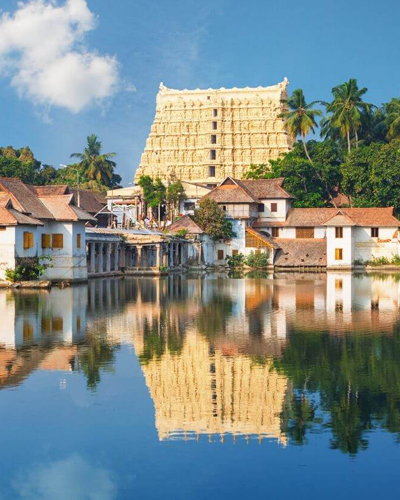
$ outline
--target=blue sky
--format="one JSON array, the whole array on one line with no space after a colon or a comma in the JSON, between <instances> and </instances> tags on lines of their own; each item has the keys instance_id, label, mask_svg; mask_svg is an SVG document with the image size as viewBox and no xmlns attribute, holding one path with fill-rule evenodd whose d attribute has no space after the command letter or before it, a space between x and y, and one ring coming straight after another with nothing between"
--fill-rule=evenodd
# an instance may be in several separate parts
<instances>
[{"instance_id":1,"label":"blue sky","mask_svg":"<svg viewBox=\"0 0 400 500\"><path fill-rule=\"evenodd\" d=\"M95 133L102 139L105 151L117 152L118 170L126 184L132 181L155 111L155 100L160 81L172 88L220 87L273 85L287 76L290 82L289 91L302 87L308 100L328 100L333 86L353 77L369 89L366 100L378 104L400 95L400 31L398 27L400 16L400 2L393 0L338 0L331 2L312 0L250 0L246 2L235 0L70 0L69 18L82 29L75 39L64 45L65 39L55 36L61 31L57 26L64 12L49 24L40 25L38 39L30 33L33 15L25 16L26 33L15 27L13 15L18 8L18 0L1 0L2 20L0 27L0 145L19 147L29 145L41 162L56 165L70 162L69 154L83 149L87 135ZM53 39L60 43L64 72L54 69L61 58L59 54L52 54ZM66 0L34 0L35 4L49 4L52 9L65 7ZM81 54L76 58L77 66L69 66L71 52ZM38 57L43 59L39 68L34 68ZM44 73L45 77L40 88L37 82ZM11 41L13 32L23 33Z\"/></svg>"}]
</instances>

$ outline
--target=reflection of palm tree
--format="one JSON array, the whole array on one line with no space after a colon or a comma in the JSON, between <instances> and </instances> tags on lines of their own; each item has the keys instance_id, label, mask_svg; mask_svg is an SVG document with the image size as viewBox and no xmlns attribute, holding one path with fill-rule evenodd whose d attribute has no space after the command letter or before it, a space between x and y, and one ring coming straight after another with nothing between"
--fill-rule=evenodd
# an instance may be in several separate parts
<instances>
[{"instance_id":1,"label":"reflection of palm tree","mask_svg":"<svg viewBox=\"0 0 400 500\"><path fill-rule=\"evenodd\" d=\"M296 393L292 393L290 400L286 405L281 416L281 429L283 433L289 437L294 444L303 445L306 441L306 433L312 428L315 421L315 417L316 407L314 403L308 399L304 393L297 395Z\"/></svg>"},{"instance_id":2,"label":"reflection of palm tree","mask_svg":"<svg viewBox=\"0 0 400 500\"><path fill-rule=\"evenodd\" d=\"M87 384L88 388L95 390L101 379L100 373L101 371L110 373L114 372L115 351L117 346L109 344L107 341L97 336L95 336L90 338L87 346L80 351L76 358L76 364L74 364L73 369L84 373L87 379Z\"/></svg>"}]
</instances>

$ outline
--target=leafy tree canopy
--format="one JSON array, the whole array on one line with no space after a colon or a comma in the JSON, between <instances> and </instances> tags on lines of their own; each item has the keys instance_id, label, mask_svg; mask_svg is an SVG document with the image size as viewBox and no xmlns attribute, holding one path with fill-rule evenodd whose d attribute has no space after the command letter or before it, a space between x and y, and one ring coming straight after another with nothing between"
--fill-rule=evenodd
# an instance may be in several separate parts
<instances>
[{"instance_id":1,"label":"leafy tree canopy","mask_svg":"<svg viewBox=\"0 0 400 500\"><path fill-rule=\"evenodd\" d=\"M213 199L205 198L200 201L199 208L194 213L194 219L201 229L215 241L221 240L225 241L231 239L233 236L232 223L225 218L225 213Z\"/></svg>"}]
</instances>

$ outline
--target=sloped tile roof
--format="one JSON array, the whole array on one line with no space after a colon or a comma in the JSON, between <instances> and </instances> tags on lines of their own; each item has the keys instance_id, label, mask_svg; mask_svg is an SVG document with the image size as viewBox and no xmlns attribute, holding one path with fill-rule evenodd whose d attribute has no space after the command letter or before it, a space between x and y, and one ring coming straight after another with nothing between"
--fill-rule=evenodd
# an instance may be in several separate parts
<instances>
[{"instance_id":1,"label":"sloped tile roof","mask_svg":"<svg viewBox=\"0 0 400 500\"><path fill-rule=\"evenodd\" d=\"M35 218L21 213L16 210L12 209L8 209L8 210L15 220L18 225L30 225L43 226L44 224L43 222Z\"/></svg>"},{"instance_id":2,"label":"sloped tile roof","mask_svg":"<svg viewBox=\"0 0 400 500\"><path fill-rule=\"evenodd\" d=\"M72 204L73 198L73 194L66 195L48 196L40 198L41 201L46 207L52 215L52 217L59 221L90 221L95 219L92 216L83 210L77 207Z\"/></svg>"},{"instance_id":3,"label":"sloped tile roof","mask_svg":"<svg viewBox=\"0 0 400 500\"><path fill-rule=\"evenodd\" d=\"M324 225L340 212L345 216L351 219L357 226L366 227L396 227L400 226L400 221L393 215L394 207L385 207L383 208L343 208L339 209L335 208L294 208L289 211L288 216L285 222L277 221L278 222L270 221L256 221L253 225L254 228L268 227L315 227Z\"/></svg>"},{"instance_id":4,"label":"sloped tile roof","mask_svg":"<svg viewBox=\"0 0 400 500\"><path fill-rule=\"evenodd\" d=\"M31 215L35 218L42 219L51 219L53 218L51 214L39 199L21 180L1 177L0 180L0 189L4 192L12 195L13 207L24 214Z\"/></svg>"},{"instance_id":5,"label":"sloped tile roof","mask_svg":"<svg viewBox=\"0 0 400 500\"><path fill-rule=\"evenodd\" d=\"M241 183L249 189L253 195L259 199L278 199L282 198L287 199L293 199L294 197L286 191L283 187L284 182L284 178L276 178L272 179L242 180Z\"/></svg>"},{"instance_id":6,"label":"sloped tile roof","mask_svg":"<svg viewBox=\"0 0 400 500\"><path fill-rule=\"evenodd\" d=\"M327 265L326 252L326 239L288 239L276 238L275 241L281 249L277 251L274 264L279 267L315 267L320 266L324 267Z\"/></svg>"},{"instance_id":7,"label":"sloped tile roof","mask_svg":"<svg viewBox=\"0 0 400 500\"><path fill-rule=\"evenodd\" d=\"M173 223L168 227L168 231L171 233L176 233L176 232L184 229L187 230L187 234L204 234L204 231L187 215L185 215L177 221Z\"/></svg>"},{"instance_id":8,"label":"sloped tile roof","mask_svg":"<svg viewBox=\"0 0 400 500\"><path fill-rule=\"evenodd\" d=\"M0 207L0 226L4 227L5 226L28 225L43 226L43 222L40 221L34 218L21 213L16 210L9 208Z\"/></svg>"},{"instance_id":9,"label":"sloped tile roof","mask_svg":"<svg viewBox=\"0 0 400 500\"><path fill-rule=\"evenodd\" d=\"M259 203L263 199L291 199L293 198L283 187L284 178L249 180L239 180L228 177L218 186L209 193L205 197L213 199L218 203Z\"/></svg>"},{"instance_id":10,"label":"sloped tile roof","mask_svg":"<svg viewBox=\"0 0 400 500\"><path fill-rule=\"evenodd\" d=\"M88 190L79 190L79 207L92 215L95 215L104 208L107 204L106 198L100 193ZM78 205L78 190L74 188L69 188L69 192L74 194L74 201L75 205Z\"/></svg>"},{"instance_id":11,"label":"sloped tile roof","mask_svg":"<svg viewBox=\"0 0 400 500\"><path fill-rule=\"evenodd\" d=\"M48 185L46 186L34 186L34 188L38 196L39 197L48 196L63 195L68 193L68 189L69 189L68 185Z\"/></svg>"},{"instance_id":12,"label":"sloped tile roof","mask_svg":"<svg viewBox=\"0 0 400 500\"><path fill-rule=\"evenodd\" d=\"M342 212L343 211L338 211L336 214L325 222L324 225L329 226L339 227L348 226L357 226L356 222L347 215Z\"/></svg>"}]
</instances>

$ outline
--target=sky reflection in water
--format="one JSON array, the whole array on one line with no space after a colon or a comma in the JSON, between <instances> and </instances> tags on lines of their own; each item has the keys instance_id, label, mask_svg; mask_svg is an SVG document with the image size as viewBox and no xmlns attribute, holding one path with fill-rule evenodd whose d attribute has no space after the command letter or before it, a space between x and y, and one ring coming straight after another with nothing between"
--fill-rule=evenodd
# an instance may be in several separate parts
<instances>
[{"instance_id":1,"label":"sky reflection in water","mask_svg":"<svg viewBox=\"0 0 400 500\"><path fill-rule=\"evenodd\" d=\"M255 275L243 279L219 276L91 281L88 285L48 291L0 291L0 416L2 424L0 498L52 499L181 498L235 498L275 495L285 499L295 494L297 498L353 498L355 494L371 498L392 494L398 482L400 422L400 340L399 319L400 275L359 275L330 273L326 275L278 275L274 278Z\"/></svg>"}]
</instances>

